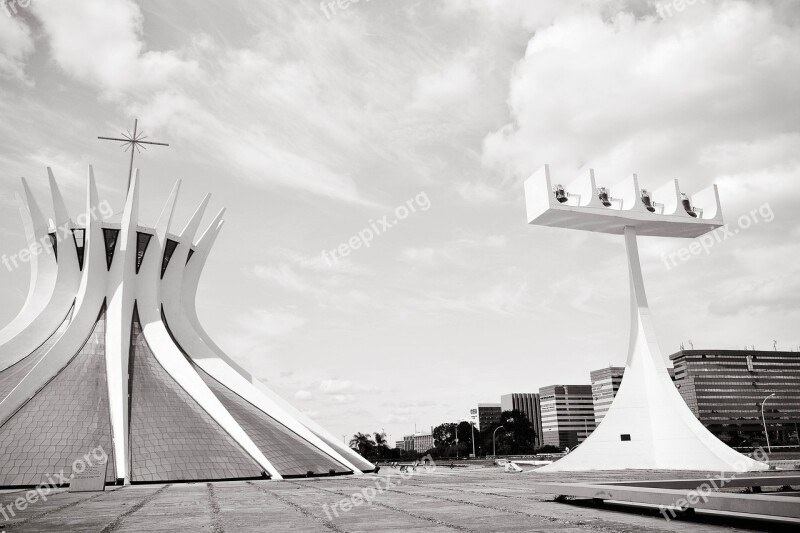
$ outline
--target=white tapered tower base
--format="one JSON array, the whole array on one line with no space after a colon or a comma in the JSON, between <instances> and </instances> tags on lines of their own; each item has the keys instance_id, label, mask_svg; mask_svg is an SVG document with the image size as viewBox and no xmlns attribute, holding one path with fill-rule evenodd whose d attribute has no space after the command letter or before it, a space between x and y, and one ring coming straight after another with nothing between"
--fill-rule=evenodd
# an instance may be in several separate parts
<instances>
[{"instance_id":1,"label":"white tapered tower base","mask_svg":"<svg viewBox=\"0 0 800 533\"><path fill-rule=\"evenodd\" d=\"M769 469L767 465L740 454L723 443L707 430L689 409L672 381L658 346L646 297L638 252L635 229L627 226L624 230L630 280L631 323L629 348L624 377L614 401L600 425L582 444L562 459L537 470L543 472L636 469L688 470L739 472Z\"/></svg>"}]
</instances>

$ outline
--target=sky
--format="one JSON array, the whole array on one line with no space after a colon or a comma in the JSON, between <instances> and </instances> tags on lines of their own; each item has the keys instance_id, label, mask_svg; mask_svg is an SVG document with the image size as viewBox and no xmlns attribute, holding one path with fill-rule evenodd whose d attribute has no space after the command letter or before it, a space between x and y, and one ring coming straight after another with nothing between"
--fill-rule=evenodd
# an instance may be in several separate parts
<instances>
[{"instance_id":1,"label":"sky","mask_svg":"<svg viewBox=\"0 0 800 533\"><path fill-rule=\"evenodd\" d=\"M184 180L175 225L180 229L207 192L213 194L205 223L224 206L226 222L201 280L197 311L209 334L238 362L336 435L385 430L390 439L468 416L470 408L512 392L536 392L545 385L589 383L589 371L625 362L629 319L627 266L621 237L526 225L523 181L546 163L557 182L569 182L593 168L600 184L613 185L635 172L644 188L655 188L676 177L687 194L717 183L726 221L737 234L684 261L664 260L691 243L677 239L640 238L642 265L661 350L666 357L691 341L694 348L800 349L800 5L795 0L666 2L607 0L364 0L339 4L301 0L207 2L107 0L21 0L0 7L0 251L9 254L26 246L16 201L23 175L49 213L46 167L51 166L74 215L82 205L88 164L93 164L102 196L121 212L128 165L127 155L114 144L95 138L131 129L135 117L150 139L171 143L169 148L153 147L137 158L143 191L142 219L152 225L176 179ZM24 301L30 272L0 268L0 326L10 321Z\"/></svg>"}]
</instances>

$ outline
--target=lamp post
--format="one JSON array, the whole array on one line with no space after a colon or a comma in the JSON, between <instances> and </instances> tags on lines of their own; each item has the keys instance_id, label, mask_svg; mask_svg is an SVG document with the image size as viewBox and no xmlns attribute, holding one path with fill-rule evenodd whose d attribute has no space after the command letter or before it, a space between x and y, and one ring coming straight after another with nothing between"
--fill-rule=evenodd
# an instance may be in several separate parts
<instances>
[{"instance_id":1,"label":"lamp post","mask_svg":"<svg viewBox=\"0 0 800 533\"><path fill-rule=\"evenodd\" d=\"M455 432L455 438L456 456L456 460L458 460L459 459L458 454L458 437L457 433L458 423L457 421L455 424L454 434Z\"/></svg>"},{"instance_id":2,"label":"lamp post","mask_svg":"<svg viewBox=\"0 0 800 533\"><path fill-rule=\"evenodd\" d=\"M501 425L496 428L493 433L493 456L496 457L496 452L495 439L497 430L498 430L504 427L504 426Z\"/></svg>"},{"instance_id":3,"label":"lamp post","mask_svg":"<svg viewBox=\"0 0 800 533\"><path fill-rule=\"evenodd\" d=\"M762 422L764 429L767 444L768 448L768 453L771 453L771 448L764 415L764 406L766 401L770 398L775 396L775 393L772 393L763 400L761 406Z\"/></svg>"},{"instance_id":4,"label":"lamp post","mask_svg":"<svg viewBox=\"0 0 800 533\"><path fill-rule=\"evenodd\" d=\"M473 458L476 458L475 442L474 431L474 421L470 421L472 438Z\"/></svg>"}]
</instances>

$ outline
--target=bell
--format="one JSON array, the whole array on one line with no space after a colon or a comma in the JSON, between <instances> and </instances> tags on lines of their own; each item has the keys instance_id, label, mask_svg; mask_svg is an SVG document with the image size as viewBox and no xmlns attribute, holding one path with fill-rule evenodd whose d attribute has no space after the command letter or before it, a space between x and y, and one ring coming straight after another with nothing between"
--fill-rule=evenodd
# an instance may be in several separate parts
<instances>
[{"instance_id":1,"label":"bell","mask_svg":"<svg viewBox=\"0 0 800 533\"><path fill-rule=\"evenodd\" d=\"M643 189L641 191L641 199L646 208L650 212L655 212L655 208L652 203L650 196L650 194L647 190Z\"/></svg>"},{"instance_id":2,"label":"bell","mask_svg":"<svg viewBox=\"0 0 800 533\"><path fill-rule=\"evenodd\" d=\"M568 201L568 197L563 186L559 184L554 186L553 189L556 198L559 203L565 203Z\"/></svg>"},{"instance_id":3,"label":"bell","mask_svg":"<svg viewBox=\"0 0 800 533\"><path fill-rule=\"evenodd\" d=\"M691 216L695 218L697 217L697 214L693 208L692 208L690 200L685 193L681 193L681 201L682 205L687 213Z\"/></svg>"},{"instance_id":4,"label":"bell","mask_svg":"<svg viewBox=\"0 0 800 533\"><path fill-rule=\"evenodd\" d=\"M608 192L608 189L604 187L600 187L598 190L598 197L605 207L610 207L611 203Z\"/></svg>"}]
</instances>

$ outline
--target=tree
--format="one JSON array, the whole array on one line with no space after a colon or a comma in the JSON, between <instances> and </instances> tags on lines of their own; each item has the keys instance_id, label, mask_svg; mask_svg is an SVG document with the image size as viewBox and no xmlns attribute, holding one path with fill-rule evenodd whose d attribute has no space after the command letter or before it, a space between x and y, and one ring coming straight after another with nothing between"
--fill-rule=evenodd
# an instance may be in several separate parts
<instances>
[{"instance_id":1,"label":"tree","mask_svg":"<svg viewBox=\"0 0 800 533\"><path fill-rule=\"evenodd\" d=\"M385 432L374 432L373 436L374 436L375 451L378 459L385 459L387 455L388 449L388 445Z\"/></svg>"},{"instance_id":2,"label":"tree","mask_svg":"<svg viewBox=\"0 0 800 533\"><path fill-rule=\"evenodd\" d=\"M363 457L371 456L376 445L370 435L358 432L350 439L349 446Z\"/></svg>"},{"instance_id":3,"label":"tree","mask_svg":"<svg viewBox=\"0 0 800 533\"><path fill-rule=\"evenodd\" d=\"M456 440L458 443L458 455L465 456L473 452L472 439L473 441L473 428L471 423L466 421L443 423L433 429L432 433L434 441L436 456L456 456ZM479 453L480 447L479 431L475 429L474 433L476 441L475 448L476 453Z\"/></svg>"},{"instance_id":4,"label":"tree","mask_svg":"<svg viewBox=\"0 0 800 533\"><path fill-rule=\"evenodd\" d=\"M456 423L443 423L431 430L434 441L434 445L437 447L447 447L452 446L455 442L455 433Z\"/></svg>"},{"instance_id":5,"label":"tree","mask_svg":"<svg viewBox=\"0 0 800 533\"><path fill-rule=\"evenodd\" d=\"M483 432L482 439L487 450L492 450L492 438L494 431L500 426L504 427L496 433L496 455L516 455L533 453L536 433L532 425L523 412L515 410L502 412L499 423L493 424Z\"/></svg>"},{"instance_id":6,"label":"tree","mask_svg":"<svg viewBox=\"0 0 800 533\"><path fill-rule=\"evenodd\" d=\"M462 421L458 425L458 440L460 453L471 454L473 449L472 443L473 441L473 432L476 438L477 440L481 433L476 429L473 431L473 426L470 422ZM479 442L476 440L475 450L477 454L480 449Z\"/></svg>"}]
</instances>

